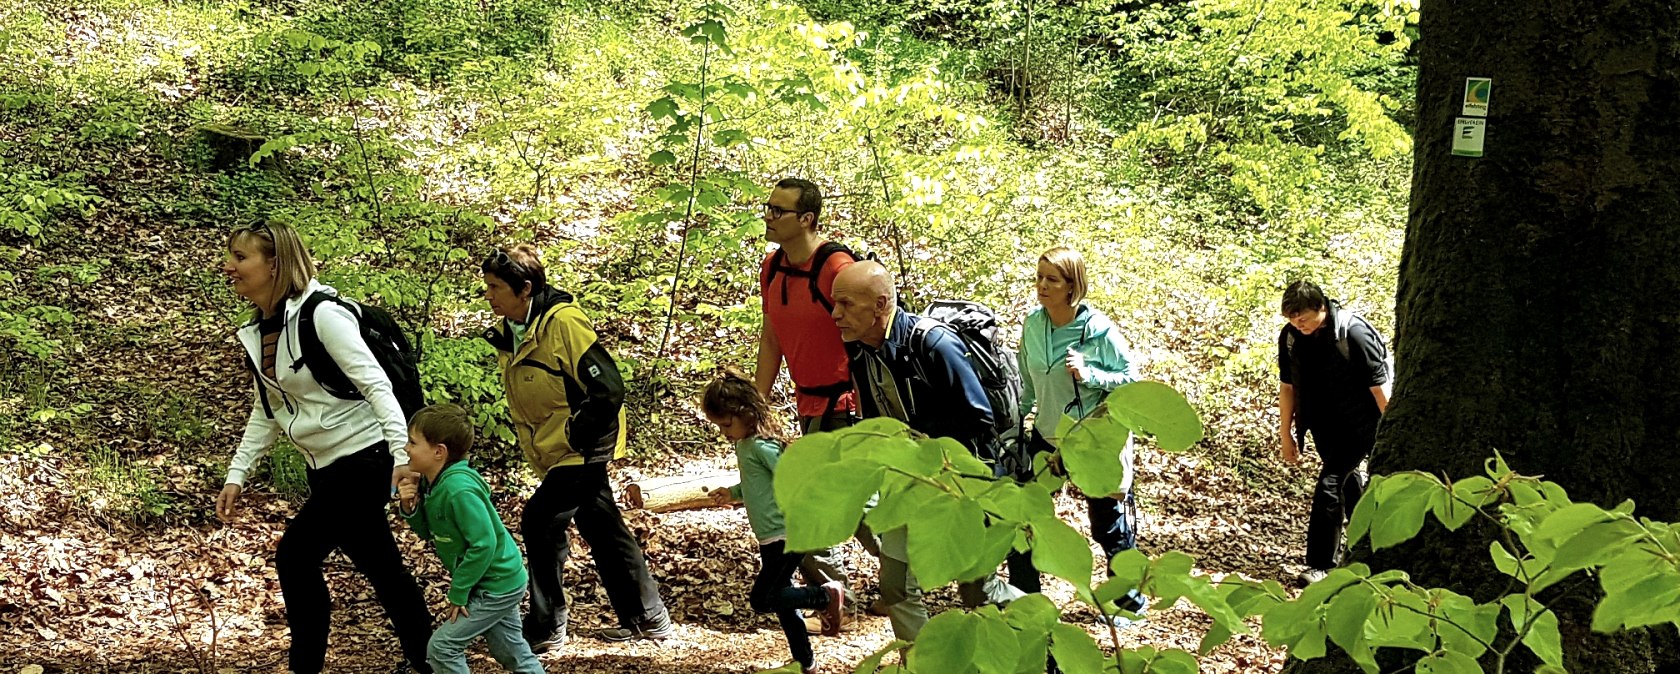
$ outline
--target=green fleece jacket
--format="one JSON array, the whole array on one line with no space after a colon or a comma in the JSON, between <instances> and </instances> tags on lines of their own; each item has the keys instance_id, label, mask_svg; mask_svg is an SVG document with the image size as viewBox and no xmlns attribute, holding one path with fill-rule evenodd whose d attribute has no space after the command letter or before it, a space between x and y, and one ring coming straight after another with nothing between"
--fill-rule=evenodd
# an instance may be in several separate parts
<instances>
[{"instance_id":1,"label":"green fleece jacket","mask_svg":"<svg viewBox=\"0 0 1680 674\"><path fill-rule=\"evenodd\" d=\"M447 596L452 604L466 607L471 590L477 587L490 594L507 594L525 587L528 579L520 551L494 507L488 486L480 475L464 461L457 461L445 467L425 492L422 503L413 513L403 513L412 529L422 538L433 541L444 566L451 572L451 585Z\"/></svg>"}]
</instances>

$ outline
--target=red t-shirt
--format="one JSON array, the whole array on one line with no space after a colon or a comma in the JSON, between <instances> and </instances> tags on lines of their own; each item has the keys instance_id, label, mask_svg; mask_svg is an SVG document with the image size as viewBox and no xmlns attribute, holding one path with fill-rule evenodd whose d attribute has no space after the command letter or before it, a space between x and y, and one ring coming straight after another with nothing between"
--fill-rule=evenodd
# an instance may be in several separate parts
<instances>
[{"instance_id":1,"label":"red t-shirt","mask_svg":"<svg viewBox=\"0 0 1680 674\"><path fill-rule=\"evenodd\" d=\"M776 255L773 251L761 264L761 300L768 327L777 335L791 378L797 387L822 387L840 383L850 383L848 360L838 328L826 309L811 296L809 278L782 273L771 275L770 264ZM832 302L834 280L839 271L856 260L850 256L837 251L827 259L818 278L818 288L825 298ZM828 397L797 393L796 398L798 415L802 417L821 416L829 407ZM854 409L853 393L848 390L835 406L835 411L848 411ZM799 265L783 262L787 266L809 271L814 256Z\"/></svg>"}]
</instances>

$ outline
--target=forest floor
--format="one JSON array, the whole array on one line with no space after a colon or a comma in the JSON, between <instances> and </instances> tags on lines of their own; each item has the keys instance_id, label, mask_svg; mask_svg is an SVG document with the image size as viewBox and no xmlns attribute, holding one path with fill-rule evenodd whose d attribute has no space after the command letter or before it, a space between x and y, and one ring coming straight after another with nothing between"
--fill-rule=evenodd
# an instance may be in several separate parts
<instances>
[{"instance_id":1,"label":"forest floor","mask_svg":"<svg viewBox=\"0 0 1680 674\"><path fill-rule=\"evenodd\" d=\"M272 553L296 504L257 489L246 496L241 518L226 526L209 519L141 531L89 517L68 494L52 459L0 454L0 493L7 502L0 516L0 547L8 551L0 581L0 671L65 672L284 671L287 634ZM756 615L746 606L757 557L743 510L713 509L662 514L627 510L627 521L640 538L679 630L670 641L615 644L588 637L591 630L614 622L581 538L567 569L574 600L571 643L542 658L548 672L747 673L788 661L787 647L772 617ZM1150 554L1179 549L1197 558L1199 570L1291 582L1304 541L1306 500L1254 489L1230 472L1193 457L1144 451L1140 463L1141 548ZM384 672L396 669L397 645L366 581L336 552L326 568L335 601L329 672ZM1121 646L1194 649L1211 621L1185 600L1174 607L1155 607L1141 624L1120 632ZM891 640L887 619L860 614L840 637L813 639L819 659L832 671L845 671ZM1200 661L1202 672L1277 672L1286 656L1253 634L1239 636ZM721 441L704 455L616 469L619 484L646 476L726 470L729 458ZM434 554L401 525L395 525L400 545L435 608L442 605L447 580ZM1070 585L1048 578L1045 592L1106 647L1114 645L1089 608L1076 605ZM840 553L864 597L876 595L876 562L850 542ZM517 523L527 481L503 477L494 484L505 521ZM1086 531L1083 502L1064 492L1057 500L1061 516ZM956 609L956 594L949 587L929 594L932 611ZM479 645L471 654L473 671L502 671ZM202 491L206 511L211 492Z\"/></svg>"}]
</instances>

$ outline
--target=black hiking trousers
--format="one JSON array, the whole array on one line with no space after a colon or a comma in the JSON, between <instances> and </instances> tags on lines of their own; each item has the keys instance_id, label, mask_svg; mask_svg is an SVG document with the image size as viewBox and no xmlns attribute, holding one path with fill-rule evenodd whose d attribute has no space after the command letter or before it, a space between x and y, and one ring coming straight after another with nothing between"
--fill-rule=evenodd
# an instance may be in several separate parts
<instances>
[{"instance_id":1,"label":"black hiking trousers","mask_svg":"<svg viewBox=\"0 0 1680 674\"><path fill-rule=\"evenodd\" d=\"M415 672L431 672L426 660L432 617L418 585L402 561L387 516L393 460L383 441L322 468L306 471L311 496L288 525L277 547L276 566L291 634L288 663L293 674L317 674L323 671L331 620L331 599L323 572L324 559L335 549L342 551L372 586L378 601L392 623L405 657Z\"/></svg>"},{"instance_id":2,"label":"black hiking trousers","mask_svg":"<svg viewBox=\"0 0 1680 674\"><path fill-rule=\"evenodd\" d=\"M613 497L606 464L556 466L550 469L525 505L521 525L529 562L530 611L524 618L523 628L528 642L537 643L551 638L564 626L569 612L565 588L564 567L572 552L568 529L574 522L588 547L602 584L621 627L636 628L669 620L641 546L628 528Z\"/></svg>"},{"instance_id":3,"label":"black hiking trousers","mask_svg":"<svg viewBox=\"0 0 1680 674\"><path fill-rule=\"evenodd\" d=\"M1377 424L1375 420L1369 423L1353 424L1343 427L1331 426L1309 429L1323 466L1316 481L1308 524L1306 562L1313 569L1327 570L1337 566L1345 520L1349 519L1366 486L1365 476L1359 471L1359 465L1368 458L1374 446Z\"/></svg>"}]
</instances>

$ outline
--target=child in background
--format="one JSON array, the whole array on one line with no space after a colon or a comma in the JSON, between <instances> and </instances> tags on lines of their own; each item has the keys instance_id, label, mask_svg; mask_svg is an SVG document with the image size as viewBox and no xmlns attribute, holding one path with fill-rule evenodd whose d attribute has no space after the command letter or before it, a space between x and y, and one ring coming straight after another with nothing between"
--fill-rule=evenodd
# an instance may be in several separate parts
<instances>
[{"instance_id":1,"label":"child in background","mask_svg":"<svg viewBox=\"0 0 1680 674\"><path fill-rule=\"evenodd\" d=\"M468 674L465 647L482 634L494 658L508 671L523 674L541 674L545 671L523 637L519 610L528 579L519 550L494 507L486 482L465 460L475 436L468 412L456 405L434 405L417 412L410 423L407 451L410 469L418 473L405 478L398 485L403 515L419 537L433 541L445 567L450 569L449 609L427 645L427 661L438 674Z\"/></svg>"},{"instance_id":2,"label":"child in background","mask_svg":"<svg viewBox=\"0 0 1680 674\"><path fill-rule=\"evenodd\" d=\"M742 483L732 487L715 489L710 495L720 504L745 501L750 523L760 545L761 567L750 594L750 605L756 613L775 613L786 636L794 660L807 672L813 671L814 657L806 627L796 611L800 608L823 609L823 635L836 637L841 623L843 588L840 582L830 582L818 587L792 587L791 578L805 555L786 551L783 515L775 499L772 484L775 468L786 442L768 406L748 376L732 370L707 386L702 397L702 411L734 445Z\"/></svg>"}]
</instances>

